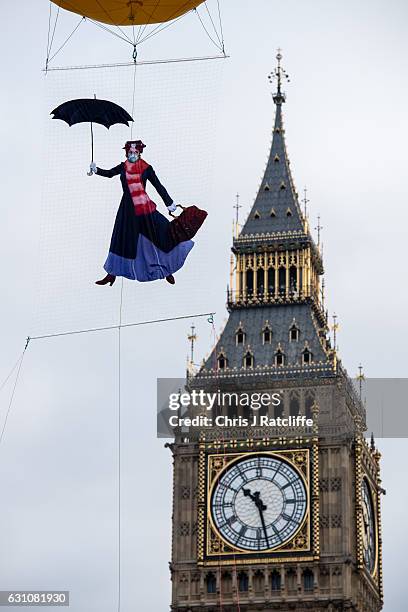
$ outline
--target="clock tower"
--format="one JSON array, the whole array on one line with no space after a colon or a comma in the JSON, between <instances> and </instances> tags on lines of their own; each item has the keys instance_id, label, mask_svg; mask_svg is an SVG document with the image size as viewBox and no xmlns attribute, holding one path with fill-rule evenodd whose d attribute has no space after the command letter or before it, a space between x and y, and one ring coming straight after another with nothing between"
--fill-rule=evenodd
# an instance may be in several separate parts
<instances>
[{"instance_id":1,"label":"clock tower","mask_svg":"<svg viewBox=\"0 0 408 612\"><path fill-rule=\"evenodd\" d=\"M316 245L310 233L307 218L301 209L291 173L286 147L282 108L286 98L281 86L286 75L278 52L277 65L271 76L278 82L273 99L276 108L272 144L264 176L252 208L242 229L236 232L232 247L234 263L227 299L229 318L210 356L196 373L188 375L187 390L203 390L218 397L211 410L190 406L190 415L208 414L214 426L177 430L171 447L174 467L171 576L172 584L171 612L225 612L346 610L377 612L382 609L382 585L379 451L365 440L365 408L337 353L335 338L331 343L321 284L323 264L319 241ZM277 400L261 402L261 397Z\"/></svg>"}]
</instances>

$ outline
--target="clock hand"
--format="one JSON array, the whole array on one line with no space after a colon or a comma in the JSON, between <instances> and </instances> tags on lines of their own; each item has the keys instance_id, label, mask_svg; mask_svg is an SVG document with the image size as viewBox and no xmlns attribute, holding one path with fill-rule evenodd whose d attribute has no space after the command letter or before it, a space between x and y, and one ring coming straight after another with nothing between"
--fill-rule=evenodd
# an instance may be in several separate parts
<instances>
[{"instance_id":1,"label":"clock hand","mask_svg":"<svg viewBox=\"0 0 408 612\"><path fill-rule=\"evenodd\" d=\"M244 496L249 496L252 501L253 501L258 509L260 516L261 522L265 537L268 548L269 544L267 532L264 518L263 511L267 509L267 507L262 501L260 497L260 493L261 492L257 491L252 495L250 489L243 489Z\"/></svg>"},{"instance_id":2,"label":"clock hand","mask_svg":"<svg viewBox=\"0 0 408 612\"><path fill-rule=\"evenodd\" d=\"M266 527L264 519L263 510L262 508L267 508L264 506L260 507L259 505L258 508L260 514L261 522L263 529L266 541L267 546L269 547L269 543L268 538Z\"/></svg>"}]
</instances>

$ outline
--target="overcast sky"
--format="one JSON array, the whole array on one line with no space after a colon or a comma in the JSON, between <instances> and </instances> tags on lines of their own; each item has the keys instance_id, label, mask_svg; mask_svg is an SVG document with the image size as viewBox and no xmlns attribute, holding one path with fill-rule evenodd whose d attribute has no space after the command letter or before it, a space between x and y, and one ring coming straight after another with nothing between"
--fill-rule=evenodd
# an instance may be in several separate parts
<instances>
[{"instance_id":1,"label":"overcast sky","mask_svg":"<svg viewBox=\"0 0 408 612\"><path fill-rule=\"evenodd\" d=\"M275 65L276 47L283 47L284 64L290 76L284 113L288 151L297 191L308 185L311 227L321 214L328 307L339 316L339 348L344 365L353 376L360 362L369 377L405 377L408 294L405 281L407 206L406 162L407 120L407 4L402 0L322 1L220 0L228 60L194 64L137 67L135 115L137 134L149 145L144 154L177 202L197 202L209 210L209 218L175 287L125 283L124 320L128 322L214 311L218 331L226 315L224 303L229 264L234 197L239 191L244 219L254 199L268 154L274 109L266 76ZM89 153L89 132L50 121L48 112L64 99L98 94L132 107L132 68L42 74L47 46L48 2L24 0L3 6L0 43L3 82L1 104L2 229L0 244L2 267L2 345L0 371L2 380L21 352L27 335L112 324L117 321L120 286L97 288L92 284L100 275L121 190L117 182L86 176ZM74 612L115 610L117 595L117 482L118 332L109 332L32 341L26 354L16 396L0 450L0 484L3 494L0 509L0 589L69 589ZM171 456L155 436L155 378L184 375L190 320L126 329L122 334L122 610L164 611L171 597L167 562L170 558ZM383 456L383 527L386 612L405 610L406 509L408 498L404 465L408 444L405 440L378 440ZM83 24L51 65L58 66L127 62L133 48L89 24ZM140 47L139 59L186 57L217 53L193 14ZM96 131L96 162L103 166L118 164L128 131L122 127ZM197 319L197 361L211 349L211 329L205 319ZM55 51L79 20L61 11L54 43ZM5 419L11 389L9 384L0 395L0 418Z\"/></svg>"}]
</instances>

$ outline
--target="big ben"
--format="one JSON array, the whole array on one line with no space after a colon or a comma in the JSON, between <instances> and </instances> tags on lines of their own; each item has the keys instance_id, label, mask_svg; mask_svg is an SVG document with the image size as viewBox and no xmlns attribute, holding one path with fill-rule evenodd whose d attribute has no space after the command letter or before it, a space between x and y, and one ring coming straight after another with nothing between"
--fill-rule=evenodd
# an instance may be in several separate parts
<instances>
[{"instance_id":1,"label":"big ben","mask_svg":"<svg viewBox=\"0 0 408 612\"><path fill-rule=\"evenodd\" d=\"M191 429L188 433L176 430L172 449L174 477L173 496L171 577L172 583L171 612L228 612L338 610L377 612L382 609L381 521L380 508L380 456L373 439L368 444L365 438L365 408L341 361L335 342L331 342L322 286L323 260L319 242L313 239L294 184L287 154L282 109L286 99L283 89L284 72L278 52L273 99L276 109L270 153L259 191L245 223L232 242L233 262L227 300L229 317L207 361L188 378L187 387L234 398L228 405L218 401L211 409L213 419L223 415L225 425ZM251 406L240 404L240 394L278 396L281 401L258 406L254 421Z\"/></svg>"}]
</instances>

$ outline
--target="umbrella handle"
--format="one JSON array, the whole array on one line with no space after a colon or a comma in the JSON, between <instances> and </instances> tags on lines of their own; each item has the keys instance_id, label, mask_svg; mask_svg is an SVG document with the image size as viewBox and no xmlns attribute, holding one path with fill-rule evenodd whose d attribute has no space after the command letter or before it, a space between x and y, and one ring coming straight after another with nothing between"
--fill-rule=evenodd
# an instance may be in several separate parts
<instances>
[{"instance_id":1,"label":"umbrella handle","mask_svg":"<svg viewBox=\"0 0 408 612\"><path fill-rule=\"evenodd\" d=\"M91 138L91 163L95 162L94 161L94 145L93 130L93 126L92 122L90 122ZM91 176L93 175L93 171L91 169L88 173L87 171L87 176Z\"/></svg>"}]
</instances>

